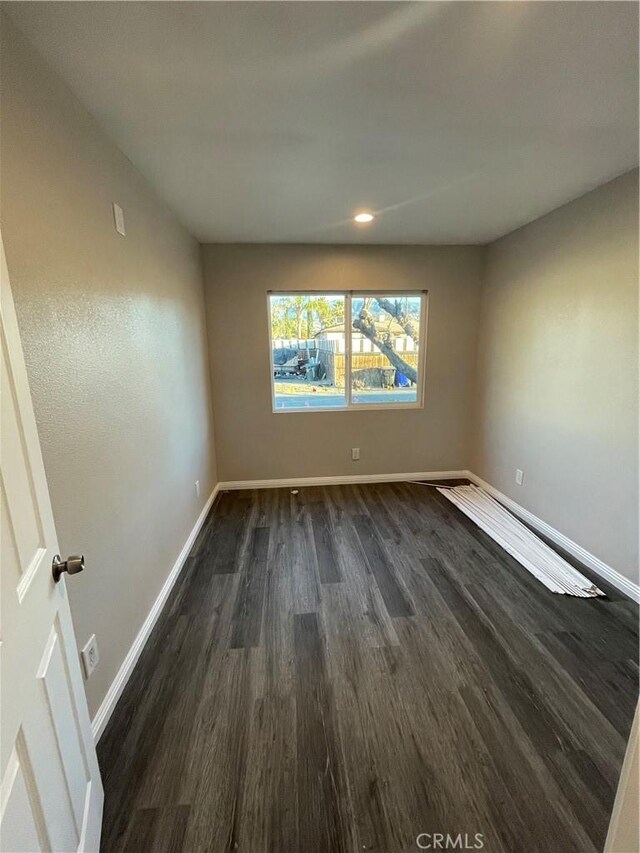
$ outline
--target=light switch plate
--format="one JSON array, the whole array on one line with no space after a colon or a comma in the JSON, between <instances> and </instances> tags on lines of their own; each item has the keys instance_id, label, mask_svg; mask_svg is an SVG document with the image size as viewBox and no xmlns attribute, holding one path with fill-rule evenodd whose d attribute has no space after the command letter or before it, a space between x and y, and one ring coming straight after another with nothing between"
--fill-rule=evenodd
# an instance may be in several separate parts
<instances>
[{"instance_id":1,"label":"light switch plate","mask_svg":"<svg viewBox=\"0 0 640 853\"><path fill-rule=\"evenodd\" d=\"M113 212L116 231L123 236L126 236L123 210L117 203L113 202Z\"/></svg>"},{"instance_id":2,"label":"light switch plate","mask_svg":"<svg viewBox=\"0 0 640 853\"><path fill-rule=\"evenodd\" d=\"M97 642L95 634L90 637L90 638L84 647L81 652L81 656L85 678L89 678L92 673L95 669L99 661L99 654Z\"/></svg>"}]
</instances>

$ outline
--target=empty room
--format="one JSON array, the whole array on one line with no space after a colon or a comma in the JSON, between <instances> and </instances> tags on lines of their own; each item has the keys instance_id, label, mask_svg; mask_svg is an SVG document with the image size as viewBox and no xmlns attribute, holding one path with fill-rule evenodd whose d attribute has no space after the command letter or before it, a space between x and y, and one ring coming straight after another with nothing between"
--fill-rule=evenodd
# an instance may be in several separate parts
<instances>
[{"instance_id":1,"label":"empty room","mask_svg":"<svg viewBox=\"0 0 640 853\"><path fill-rule=\"evenodd\" d=\"M639 668L639 5L635 2L365 2L173 2L25 2L0 2L1 574L0 852L5 853L408 853L452 850L497 853L640 853Z\"/></svg>"}]
</instances>

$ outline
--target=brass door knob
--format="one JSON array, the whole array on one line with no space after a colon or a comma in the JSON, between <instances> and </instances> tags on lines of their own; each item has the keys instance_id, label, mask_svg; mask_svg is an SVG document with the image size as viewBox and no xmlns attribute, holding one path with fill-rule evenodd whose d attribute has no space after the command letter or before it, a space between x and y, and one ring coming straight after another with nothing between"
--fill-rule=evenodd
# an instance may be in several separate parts
<instances>
[{"instance_id":1,"label":"brass door knob","mask_svg":"<svg viewBox=\"0 0 640 853\"><path fill-rule=\"evenodd\" d=\"M63 572L66 572L71 575L78 573L84 570L84 555L77 555L69 556L66 561L62 561L59 555L55 555L52 562L52 573L55 583L58 583Z\"/></svg>"}]
</instances>

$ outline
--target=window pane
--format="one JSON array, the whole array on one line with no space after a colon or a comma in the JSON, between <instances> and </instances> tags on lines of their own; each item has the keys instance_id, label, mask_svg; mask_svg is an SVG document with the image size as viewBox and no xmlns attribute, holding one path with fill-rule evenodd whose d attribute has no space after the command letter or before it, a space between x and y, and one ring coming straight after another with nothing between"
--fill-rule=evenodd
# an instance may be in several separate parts
<instances>
[{"instance_id":1,"label":"window pane","mask_svg":"<svg viewBox=\"0 0 640 853\"><path fill-rule=\"evenodd\" d=\"M274 386L275 410L300 409L316 409L345 406L345 296L308 294L310 295L270 295L270 314L272 345L272 371Z\"/></svg>"},{"instance_id":2,"label":"window pane","mask_svg":"<svg viewBox=\"0 0 640 853\"><path fill-rule=\"evenodd\" d=\"M354 296L352 300L352 347L351 386L353 403L369 405L415 403L418 399L418 384L422 378L418 376L421 308L422 297L391 294L387 296Z\"/></svg>"}]
</instances>

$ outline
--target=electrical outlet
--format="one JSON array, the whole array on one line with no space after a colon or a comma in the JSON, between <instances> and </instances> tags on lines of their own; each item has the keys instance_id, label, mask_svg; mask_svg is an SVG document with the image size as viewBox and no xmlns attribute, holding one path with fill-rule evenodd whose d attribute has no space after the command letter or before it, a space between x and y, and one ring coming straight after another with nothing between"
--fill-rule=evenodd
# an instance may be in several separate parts
<instances>
[{"instance_id":1,"label":"electrical outlet","mask_svg":"<svg viewBox=\"0 0 640 853\"><path fill-rule=\"evenodd\" d=\"M82 650L81 655L85 677L87 679L89 678L99 662L99 654L97 642L95 635L92 635L85 646Z\"/></svg>"},{"instance_id":2,"label":"electrical outlet","mask_svg":"<svg viewBox=\"0 0 640 853\"><path fill-rule=\"evenodd\" d=\"M352 461L358 461L360 458L360 448L358 447L353 447L351 451L351 455Z\"/></svg>"},{"instance_id":3,"label":"electrical outlet","mask_svg":"<svg viewBox=\"0 0 640 853\"><path fill-rule=\"evenodd\" d=\"M199 497L200 495L200 482L201 481L197 480L195 482L195 489L196 497Z\"/></svg>"},{"instance_id":4,"label":"electrical outlet","mask_svg":"<svg viewBox=\"0 0 640 853\"><path fill-rule=\"evenodd\" d=\"M516 472L515 477L515 481L517 485L523 485L524 477L524 473L521 469L517 469Z\"/></svg>"}]
</instances>

